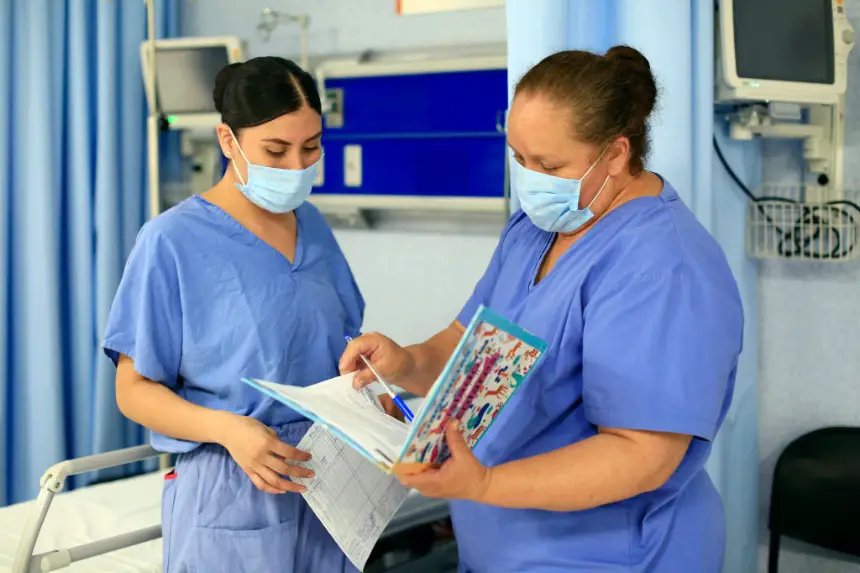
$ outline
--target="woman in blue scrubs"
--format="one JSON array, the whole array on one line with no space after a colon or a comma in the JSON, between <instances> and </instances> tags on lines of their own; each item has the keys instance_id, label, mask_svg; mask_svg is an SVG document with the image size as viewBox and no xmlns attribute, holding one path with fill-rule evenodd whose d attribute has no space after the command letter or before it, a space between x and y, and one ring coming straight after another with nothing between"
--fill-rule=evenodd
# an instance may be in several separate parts
<instances>
[{"instance_id":1,"label":"woman in blue scrubs","mask_svg":"<svg viewBox=\"0 0 860 573\"><path fill-rule=\"evenodd\" d=\"M344 334L358 335L365 305L345 259L322 215L306 201L321 159L321 101L313 78L290 61L266 56L226 67L217 77L214 100L223 122L217 130L221 150L231 162L222 180L209 191L186 200L145 224L129 258L108 321L102 347L117 365L116 400L124 415L152 430L152 444L157 450L179 454L175 470L166 476L163 496L164 572L307 573L356 571L299 494L304 489L286 478L312 474L294 464L309 457L295 447L310 424L292 411L240 382L244 376L306 386L338 375L337 362L345 347Z\"/></svg>"},{"instance_id":2,"label":"woman in blue scrubs","mask_svg":"<svg viewBox=\"0 0 860 573\"><path fill-rule=\"evenodd\" d=\"M601 55L574 50L548 56L521 78L509 114L508 139L513 154L512 181L523 209L509 220L485 273L454 323L423 344L402 348L380 334L365 335L350 344L341 360L342 372L363 368L357 354L363 352L389 381L418 394L425 394L442 369L479 304L483 304L551 343L526 385L517 392L473 452L468 449L455 425L445 433L453 456L438 469L402 478L403 483L429 496L452 499L451 512L464 572L719 573L723 559L725 530L722 502L704 467L713 440L729 408L742 341L743 315L739 293L722 251L681 200L670 182L643 168L648 149L647 122L658 94L648 61L634 49L620 45ZM372 374L362 370L356 384L371 382Z\"/></svg>"}]
</instances>

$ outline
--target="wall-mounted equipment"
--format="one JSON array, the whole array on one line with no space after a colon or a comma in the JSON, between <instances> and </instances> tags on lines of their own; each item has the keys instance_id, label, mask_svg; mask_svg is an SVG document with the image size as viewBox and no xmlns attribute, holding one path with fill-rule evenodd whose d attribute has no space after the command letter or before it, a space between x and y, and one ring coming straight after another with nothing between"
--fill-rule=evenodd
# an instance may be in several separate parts
<instances>
[{"instance_id":1,"label":"wall-mounted equipment","mask_svg":"<svg viewBox=\"0 0 860 573\"><path fill-rule=\"evenodd\" d=\"M503 124L507 105L507 73L504 46L469 55L415 54L365 54L358 58L326 61L316 69L316 76L326 100L324 135L325 154L324 181L310 198L329 218L355 225L371 225L386 213L399 212L399 216L464 217L472 221L483 216L504 222L508 207L505 179L506 144Z\"/></svg>"},{"instance_id":2,"label":"wall-mounted equipment","mask_svg":"<svg viewBox=\"0 0 860 573\"><path fill-rule=\"evenodd\" d=\"M238 37L183 37L142 42L140 49L141 61L144 79L152 77L154 88L145 80L145 91L150 108L154 107L173 130L189 127L213 127L221 121L215 109L212 95L216 77L219 71L228 64L244 61L244 45ZM151 55L154 47L156 64L153 67Z\"/></svg>"},{"instance_id":3,"label":"wall-mounted equipment","mask_svg":"<svg viewBox=\"0 0 860 573\"><path fill-rule=\"evenodd\" d=\"M160 131L177 130L182 132L182 154L194 158L188 188L193 190L210 188L212 183L212 170L217 160L214 150L214 128L222 122L212 96L218 72L226 65L244 60L244 44L238 37L189 37L165 39L154 39L154 8L152 0L148 0L149 38L141 44L140 52L145 90L149 111L147 125L149 179L148 200L150 216L155 216L165 208L176 202L177 198L163 197L160 176Z\"/></svg>"},{"instance_id":4,"label":"wall-mounted equipment","mask_svg":"<svg viewBox=\"0 0 860 573\"><path fill-rule=\"evenodd\" d=\"M270 8L266 8L262 11L260 21L257 28L261 35L264 42L268 42L271 37L272 32L282 24L287 23L298 24L300 31L300 51L299 64L304 70L308 70L309 44L309 35L310 17L305 14L294 14L277 11Z\"/></svg>"},{"instance_id":5,"label":"wall-mounted equipment","mask_svg":"<svg viewBox=\"0 0 860 573\"><path fill-rule=\"evenodd\" d=\"M748 253L755 258L784 258L837 261L850 260L860 254L855 248L860 212L854 197L843 188L844 100L848 74L848 57L854 46L854 32L847 18L843 0L718 0L716 19L715 102L728 121L730 138L737 140L749 140L757 137L800 140L803 144L804 176L797 185L767 186L758 197L746 190L751 199L747 228Z\"/></svg>"},{"instance_id":6,"label":"wall-mounted equipment","mask_svg":"<svg viewBox=\"0 0 860 573\"><path fill-rule=\"evenodd\" d=\"M842 0L719 0L718 23L716 100L720 102L783 102L813 104L835 104L846 89L848 56L854 46L854 32L848 20Z\"/></svg>"}]
</instances>

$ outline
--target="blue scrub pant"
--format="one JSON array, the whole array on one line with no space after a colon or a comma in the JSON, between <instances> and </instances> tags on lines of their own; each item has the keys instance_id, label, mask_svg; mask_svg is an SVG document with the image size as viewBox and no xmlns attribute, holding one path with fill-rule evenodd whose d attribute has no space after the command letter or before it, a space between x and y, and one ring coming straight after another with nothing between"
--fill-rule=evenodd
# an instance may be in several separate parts
<instances>
[{"instance_id":1,"label":"blue scrub pant","mask_svg":"<svg viewBox=\"0 0 860 573\"><path fill-rule=\"evenodd\" d=\"M163 549L163 570L168 573L211 573L220 571L234 573L350 573L358 571L349 561L301 496L293 492L277 495L259 491L223 447L206 443L191 452L179 456L174 474L169 474L165 480L162 505ZM309 422L299 422L275 428L281 440L295 446L310 426Z\"/></svg>"}]
</instances>

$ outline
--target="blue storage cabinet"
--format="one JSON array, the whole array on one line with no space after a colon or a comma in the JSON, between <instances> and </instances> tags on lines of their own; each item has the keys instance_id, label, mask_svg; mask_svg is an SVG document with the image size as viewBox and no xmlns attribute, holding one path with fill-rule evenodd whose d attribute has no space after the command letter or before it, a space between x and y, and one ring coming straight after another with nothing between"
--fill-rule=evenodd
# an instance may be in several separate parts
<instances>
[{"instance_id":1,"label":"blue storage cabinet","mask_svg":"<svg viewBox=\"0 0 860 573\"><path fill-rule=\"evenodd\" d=\"M342 89L342 127L324 127L323 143L325 151L323 184L314 190L316 195L433 198L439 197L504 199L506 137L500 130L507 104L507 70L502 68L352 77L326 77L325 90ZM346 186L344 148L349 145L361 146L361 186Z\"/></svg>"}]
</instances>

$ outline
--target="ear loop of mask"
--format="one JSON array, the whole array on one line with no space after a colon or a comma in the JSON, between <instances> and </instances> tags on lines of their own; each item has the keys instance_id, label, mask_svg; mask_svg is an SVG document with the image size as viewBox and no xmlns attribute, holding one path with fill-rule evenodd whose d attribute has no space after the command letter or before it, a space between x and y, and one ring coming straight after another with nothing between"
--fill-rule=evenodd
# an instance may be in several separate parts
<instances>
[{"instance_id":1,"label":"ear loop of mask","mask_svg":"<svg viewBox=\"0 0 860 573\"><path fill-rule=\"evenodd\" d=\"M608 144L603 150L595 161L588 169L584 175L580 179L580 187L581 183L599 162L605 154L608 149ZM609 175L607 175L603 183L598 191L589 203L585 209L590 210L592 206L604 189L609 180Z\"/></svg>"},{"instance_id":2,"label":"ear loop of mask","mask_svg":"<svg viewBox=\"0 0 860 573\"><path fill-rule=\"evenodd\" d=\"M241 147L238 142L237 138L230 127L227 126L233 140L239 153L242 157L248 167L250 172L250 163L244 153ZM243 187L246 186L246 182L242 176L236 165L235 157L231 157L231 162L234 171L240 182Z\"/></svg>"}]
</instances>

